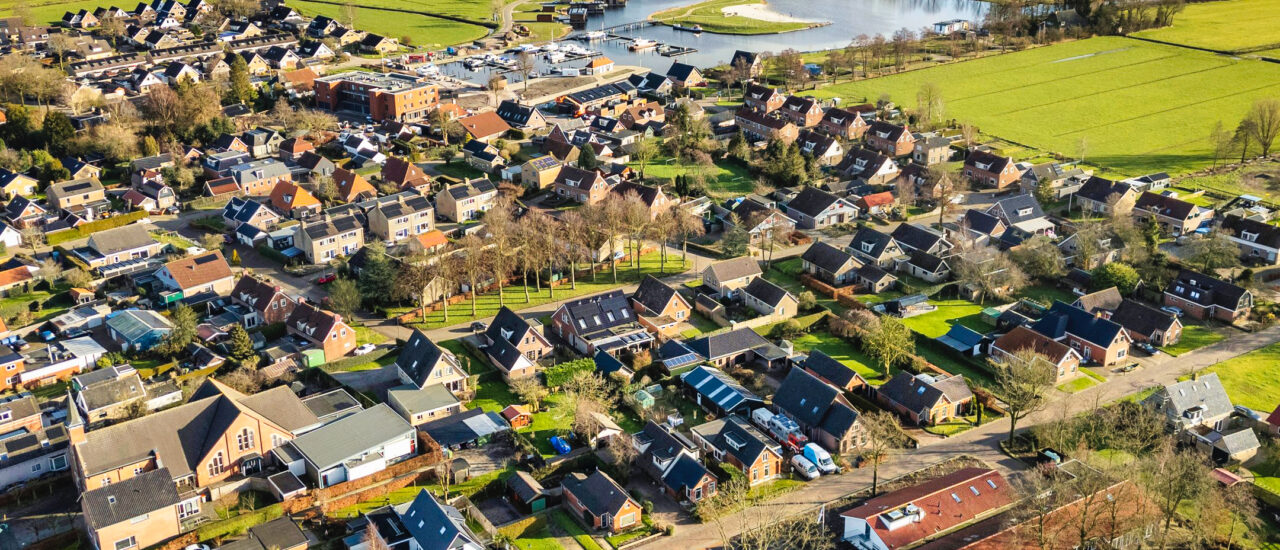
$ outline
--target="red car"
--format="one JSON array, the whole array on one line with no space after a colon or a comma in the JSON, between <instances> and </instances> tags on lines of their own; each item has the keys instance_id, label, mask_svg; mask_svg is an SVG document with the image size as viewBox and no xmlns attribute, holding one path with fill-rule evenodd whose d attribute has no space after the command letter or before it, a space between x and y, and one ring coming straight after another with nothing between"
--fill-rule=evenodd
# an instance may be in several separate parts
<instances>
[{"instance_id":1,"label":"red car","mask_svg":"<svg viewBox=\"0 0 1280 550\"><path fill-rule=\"evenodd\" d=\"M320 276L315 282L322 285L330 283L336 280L336 274L331 273Z\"/></svg>"}]
</instances>

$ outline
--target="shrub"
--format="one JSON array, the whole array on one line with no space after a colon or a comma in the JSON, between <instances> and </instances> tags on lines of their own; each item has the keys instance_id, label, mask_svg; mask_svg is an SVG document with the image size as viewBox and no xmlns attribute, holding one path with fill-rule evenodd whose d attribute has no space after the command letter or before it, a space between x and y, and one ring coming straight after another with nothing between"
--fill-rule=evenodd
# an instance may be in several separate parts
<instances>
[{"instance_id":1,"label":"shrub","mask_svg":"<svg viewBox=\"0 0 1280 550\"><path fill-rule=\"evenodd\" d=\"M816 308L817 304L816 297L812 291L807 290L800 293L798 297L798 306L801 311L811 311Z\"/></svg>"},{"instance_id":2,"label":"shrub","mask_svg":"<svg viewBox=\"0 0 1280 550\"><path fill-rule=\"evenodd\" d=\"M775 326L771 332L772 337L784 339L792 339L802 335L803 330L799 322L793 319L789 319Z\"/></svg>"},{"instance_id":3,"label":"shrub","mask_svg":"<svg viewBox=\"0 0 1280 550\"><path fill-rule=\"evenodd\" d=\"M548 388L556 389L562 386L580 373L588 372L593 372L596 367L593 359L589 358L583 358L575 360L557 364L544 370L545 381Z\"/></svg>"}]
</instances>

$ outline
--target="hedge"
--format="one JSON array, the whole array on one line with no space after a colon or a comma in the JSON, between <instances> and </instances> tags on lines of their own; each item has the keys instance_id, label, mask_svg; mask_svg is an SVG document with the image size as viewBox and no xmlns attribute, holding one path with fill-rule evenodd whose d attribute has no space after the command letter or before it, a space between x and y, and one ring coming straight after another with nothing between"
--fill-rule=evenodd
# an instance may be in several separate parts
<instances>
[{"instance_id":1,"label":"hedge","mask_svg":"<svg viewBox=\"0 0 1280 550\"><path fill-rule=\"evenodd\" d=\"M147 211L136 211L104 219L88 222L71 229L46 235L47 244L50 246L87 237L94 233L131 224L147 216Z\"/></svg>"},{"instance_id":2,"label":"hedge","mask_svg":"<svg viewBox=\"0 0 1280 550\"><path fill-rule=\"evenodd\" d=\"M580 373L587 372L592 372L597 368L592 358L583 358L567 362L557 364L544 370L544 374L547 387L553 389L559 388L575 377Z\"/></svg>"},{"instance_id":3,"label":"hedge","mask_svg":"<svg viewBox=\"0 0 1280 550\"><path fill-rule=\"evenodd\" d=\"M264 243L257 246L256 250L264 256L270 259L278 262L282 264L289 264L289 258L282 253Z\"/></svg>"},{"instance_id":4,"label":"hedge","mask_svg":"<svg viewBox=\"0 0 1280 550\"><path fill-rule=\"evenodd\" d=\"M383 347L366 354L362 355L348 357L335 361L326 363L320 368L327 372L334 372L343 371L359 365L375 362L398 348L388 347Z\"/></svg>"}]
</instances>

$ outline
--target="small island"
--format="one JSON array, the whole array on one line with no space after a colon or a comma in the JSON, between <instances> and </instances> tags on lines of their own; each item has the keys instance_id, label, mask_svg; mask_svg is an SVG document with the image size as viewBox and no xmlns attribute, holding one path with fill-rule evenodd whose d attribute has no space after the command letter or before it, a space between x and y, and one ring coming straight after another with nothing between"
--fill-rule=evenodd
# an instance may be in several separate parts
<instances>
[{"instance_id":1,"label":"small island","mask_svg":"<svg viewBox=\"0 0 1280 550\"><path fill-rule=\"evenodd\" d=\"M683 30L714 33L748 35L781 33L802 30L825 25L830 22L804 20L772 10L766 2L758 0L709 0L689 6L683 6L656 12L650 15L650 19Z\"/></svg>"}]
</instances>

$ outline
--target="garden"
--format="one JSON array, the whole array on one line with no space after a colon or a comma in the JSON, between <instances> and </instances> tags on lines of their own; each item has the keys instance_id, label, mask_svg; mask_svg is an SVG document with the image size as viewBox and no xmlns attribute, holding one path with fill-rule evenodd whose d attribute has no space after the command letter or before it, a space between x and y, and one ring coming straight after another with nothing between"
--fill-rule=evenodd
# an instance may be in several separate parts
<instances>
[{"instance_id":1,"label":"garden","mask_svg":"<svg viewBox=\"0 0 1280 550\"><path fill-rule=\"evenodd\" d=\"M706 194L712 198L719 199L742 196L754 190L754 179L745 165L730 159L717 160L712 166L705 166L689 163L670 157L661 157L647 163L643 171L646 179L654 179L674 182L675 176L702 174L706 182ZM628 165L634 170L640 170L640 163L634 161Z\"/></svg>"},{"instance_id":2,"label":"garden","mask_svg":"<svg viewBox=\"0 0 1280 550\"><path fill-rule=\"evenodd\" d=\"M984 307L969 301L960 299L931 300L930 304L937 306L935 310L922 314L902 319L902 323L916 332L930 338L936 338L947 333L953 324L960 324L981 333L987 333L995 328L981 319L981 313Z\"/></svg>"},{"instance_id":3,"label":"garden","mask_svg":"<svg viewBox=\"0 0 1280 550\"><path fill-rule=\"evenodd\" d=\"M1213 344L1225 339L1227 336L1225 332L1232 329L1225 328L1211 327L1199 321L1184 317L1182 333L1178 342L1171 346L1167 346L1159 349L1172 356L1178 356Z\"/></svg>"},{"instance_id":4,"label":"garden","mask_svg":"<svg viewBox=\"0 0 1280 550\"><path fill-rule=\"evenodd\" d=\"M1245 406L1264 413L1268 413L1280 405L1280 376L1276 376L1276 365L1280 364L1280 343L1276 343L1222 362L1201 371L1200 374L1217 373L1224 388L1234 404Z\"/></svg>"},{"instance_id":5,"label":"garden","mask_svg":"<svg viewBox=\"0 0 1280 550\"><path fill-rule=\"evenodd\" d=\"M364 2L354 8L354 25L358 29L379 34L399 40L405 37L411 38L411 46L437 48L471 41L487 35L490 29L477 24L470 24L413 12L415 10L437 13L449 12L451 6L487 6L487 3L450 0L434 2L429 6L406 0L402 3L379 6L375 3ZM338 3L325 3L302 0L289 0L289 5L308 17L323 15L342 21L343 6ZM395 10L380 9L393 6ZM486 12L484 19L489 19Z\"/></svg>"}]
</instances>

